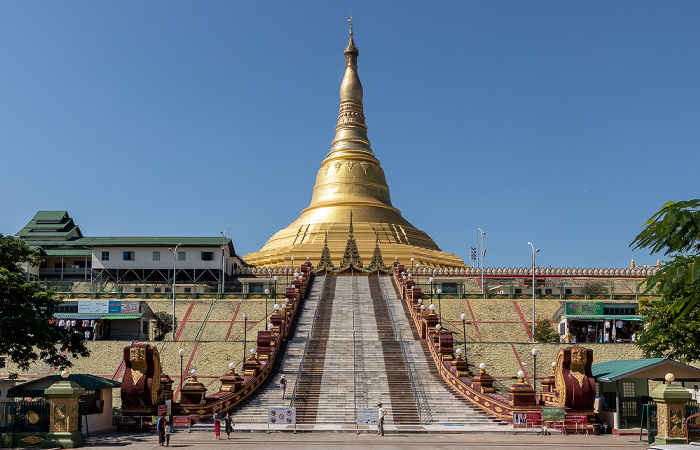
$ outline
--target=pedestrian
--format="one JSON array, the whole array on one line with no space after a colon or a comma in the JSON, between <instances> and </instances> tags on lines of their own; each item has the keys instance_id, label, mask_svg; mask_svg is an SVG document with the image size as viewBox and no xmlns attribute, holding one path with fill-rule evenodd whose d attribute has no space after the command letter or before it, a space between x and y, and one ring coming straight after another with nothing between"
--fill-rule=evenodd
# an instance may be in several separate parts
<instances>
[{"instance_id":1,"label":"pedestrian","mask_svg":"<svg viewBox=\"0 0 700 450\"><path fill-rule=\"evenodd\" d=\"M285 397L287 382L285 375L282 375L279 382L281 395L281 398L284 399Z\"/></svg>"},{"instance_id":2,"label":"pedestrian","mask_svg":"<svg viewBox=\"0 0 700 450\"><path fill-rule=\"evenodd\" d=\"M168 447L169 447L170 436L172 432L172 425L169 423L167 423L165 429L165 446Z\"/></svg>"},{"instance_id":3,"label":"pedestrian","mask_svg":"<svg viewBox=\"0 0 700 450\"><path fill-rule=\"evenodd\" d=\"M230 439L230 435L233 431L233 426L234 424L231 417L229 413L227 411L226 415L223 420L225 425L225 431L227 434L227 438Z\"/></svg>"},{"instance_id":4,"label":"pedestrian","mask_svg":"<svg viewBox=\"0 0 700 450\"><path fill-rule=\"evenodd\" d=\"M158 418L156 426L159 436L159 446L164 446L166 432L165 434L166 422L166 416L167 415L163 414Z\"/></svg>"},{"instance_id":5,"label":"pedestrian","mask_svg":"<svg viewBox=\"0 0 700 450\"><path fill-rule=\"evenodd\" d=\"M215 439L220 440L220 432L221 416L218 410L219 409L217 409L213 416L214 423Z\"/></svg>"},{"instance_id":6,"label":"pedestrian","mask_svg":"<svg viewBox=\"0 0 700 450\"><path fill-rule=\"evenodd\" d=\"M384 420L387 413L387 410L382 406L384 405L380 402L376 405L380 408L379 409L378 428L377 435L384 436Z\"/></svg>"}]
</instances>

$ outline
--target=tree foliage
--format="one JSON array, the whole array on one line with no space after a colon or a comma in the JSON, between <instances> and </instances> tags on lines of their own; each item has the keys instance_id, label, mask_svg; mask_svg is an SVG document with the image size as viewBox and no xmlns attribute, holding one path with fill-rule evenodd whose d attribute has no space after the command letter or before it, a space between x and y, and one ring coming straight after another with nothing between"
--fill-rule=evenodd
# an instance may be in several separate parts
<instances>
[{"instance_id":1,"label":"tree foliage","mask_svg":"<svg viewBox=\"0 0 700 450\"><path fill-rule=\"evenodd\" d=\"M558 333L553 326L550 320L543 318L538 318L535 322L535 327L534 338L536 342L545 343L558 343L560 339ZM528 329L531 329L531 325L528 323Z\"/></svg>"},{"instance_id":2,"label":"tree foliage","mask_svg":"<svg viewBox=\"0 0 700 450\"><path fill-rule=\"evenodd\" d=\"M699 306L700 298L700 199L679 202L668 202L644 224L644 230L638 234L630 245L633 249L642 248L648 249L652 254L660 252L665 256L671 257L655 274L645 280L645 293L656 287L665 302L663 308L673 314L686 315Z\"/></svg>"},{"instance_id":3,"label":"tree foliage","mask_svg":"<svg viewBox=\"0 0 700 450\"><path fill-rule=\"evenodd\" d=\"M639 312L645 319L645 327L637 334L637 344L644 352L646 357L654 358L661 357L668 358L682 362L690 362L700 360L700 308L694 308L680 318L675 312L673 300L664 299L653 303L648 300L641 300Z\"/></svg>"},{"instance_id":4,"label":"tree foliage","mask_svg":"<svg viewBox=\"0 0 700 450\"><path fill-rule=\"evenodd\" d=\"M21 263L37 266L42 262L39 253L26 245L23 241L0 234L0 369L5 368L8 362L16 364L21 370L26 371L34 361L40 360L49 365L62 369L72 366L69 356L75 358L89 356L82 333L75 333L68 329L54 326L50 323L53 317L54 308L61 303L61 299L38 283L27 281ZM10 373L11 377L16 378L18 373Z\"/></svg>"},{"instance_id":5,"label":"tree foliage","mask_svg":"<svg viewBox=\"0 0 700 450\"><path fill-rule=\"evenodd\" d=\"M154 335L154 340L159 341L164 340L165 336L172 331L172 326L173 316L165 311L161 311L156 313L155 312Z\"/></svg>"}]
</instances>

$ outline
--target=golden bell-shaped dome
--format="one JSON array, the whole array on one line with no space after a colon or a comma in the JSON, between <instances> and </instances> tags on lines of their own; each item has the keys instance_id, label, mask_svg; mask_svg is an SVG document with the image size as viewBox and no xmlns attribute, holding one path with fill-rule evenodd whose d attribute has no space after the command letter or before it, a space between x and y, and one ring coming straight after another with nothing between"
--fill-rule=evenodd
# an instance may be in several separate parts
<instances>
[{"instance_id":1,"label":"golden bell-shaped dome","mask_svg":"<svg viewBox=\"0 0 700 450\"><path fill-rule=\"evenodd\" d=\"M287 264L292 256L296 258L309 257L314 266L319 262L324 246L325 233L332 260L339 262L342 258L348 235L351 213L354 221L354 234L361 258L368 261L372 259L376 238L384 257L392 259L397 255L401 261L406 261L413 257L424 266L464 267L464 262L454 254L442 252L436 244L427 234L411 225L391 203L390 192L383 170L373 152L368 138L363 109L363 89L357 71L357 58L360 52L355 45L351 28L349 40L344 52L346 60L345 72L340 89L340 102L338 120L332 145L317 174L310 205L303 210L299 218L272 236L260 251L248 254L243 258L249 263L258 266L277 266Z\"/></svg>"}]
</instances>

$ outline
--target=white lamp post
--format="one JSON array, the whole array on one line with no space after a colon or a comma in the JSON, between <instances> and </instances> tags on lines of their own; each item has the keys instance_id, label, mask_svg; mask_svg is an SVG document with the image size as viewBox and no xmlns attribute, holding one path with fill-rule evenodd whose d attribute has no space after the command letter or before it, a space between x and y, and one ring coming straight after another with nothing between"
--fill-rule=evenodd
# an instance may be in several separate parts
<instances>
[{"instance_id":1,"label":"white lamp post","mask_svg":"<svg viewBox=\"0 0 700 450\"><path fill-rule=\"evenodd\" d=\"M536 358L538 354L538 349L534 347L531 351L531 352L533 356L533 388L536 392ZM537 395L535 392L535 397L537 400Z\"/></svg>"},{"instance_id":2,"label":"white lamp post","mask_svg":"<svg viewBox=\"0 0 700 450\"><path fill-rule=\"evenodd\" d=\"M175 341L175 300L176 296L175 291L176 271L177 251L181 243L178 243L173 251L171 248L167 249L173 253L173 269L172 292L172 333L173 341Z\"/></svg>"},{"instance_id":3,"label":"white lamp post","mask_svg":"<svg viewBox=\"0 0 700 450\"><path fill-rule=\"evenodd\" d=\"M222 235L223 242L222 240L221 266L221 283L220 292L222 293L224 292L225 274L225 252L226 236L226 232L230 229L228 227L219 233Z\"/></svg>"},{"instance_id":4,"label":"white lamp post","mask_svg":"<svg viewBox=\"0 0 700 450\"><path fill-rule=\"evenodd\" d=\"M532 343L535 343L535 339L534 335L535 329L535 261L536 255L540 250L539 248L535 249L534 245L530 242L526 243L531 246L532 250L532 325L531 334L532 340L531 338Z\"/></svg>"},{"instance_id":5,"label":"white lamp post","mask_svg":"<svg viewBox=\"0 0 700 450\"><path fill-rule=\"evenodd\" d=\"M183 362L185 351L184 349L179 349L178 353L181 359L181 368L180 375L181 373L180 388L180 394L182 390L182 388L184 375L183 368Z\"/></svg>"},{"instance_id":6,"label":"white lamp post","mask_svg":"<svg viewBox=\"0 0 700 450\"><path fill-rule=\"evenodd\" d=\"M486 251L484 245L484 237L486 233L480 227L475 230L477 234L477 263L480 269L481 279L481 290L483 295L485 291L484 288L484 282L483 273L484 269L483 264L483 260L485 256ZM479 242L479 238L481 238L481 242Z\"/></svg>"}]
</instances>

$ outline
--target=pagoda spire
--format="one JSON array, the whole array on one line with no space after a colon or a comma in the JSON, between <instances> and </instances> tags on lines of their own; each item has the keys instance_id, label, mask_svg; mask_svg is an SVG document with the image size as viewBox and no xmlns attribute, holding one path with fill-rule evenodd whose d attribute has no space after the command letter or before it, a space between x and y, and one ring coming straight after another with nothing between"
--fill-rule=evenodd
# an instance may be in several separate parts
<instances>
[{"instance_id":1,"label":"pagoda spire","mask_svg":"<svg viewBox=\"0 0 700 450\"><path fill-rule=\"evenodd\" d=\"M352 26L353 22L351 17L349 39L344 52L346 61L345 72L340 88L340 100L338 122L330 153L339 150L351 148L372 153L370 141L367 136L367 130L363 108L363 90L357 70L357 59L360 51L355 46Z\"/></svg>"}]
</instances>

